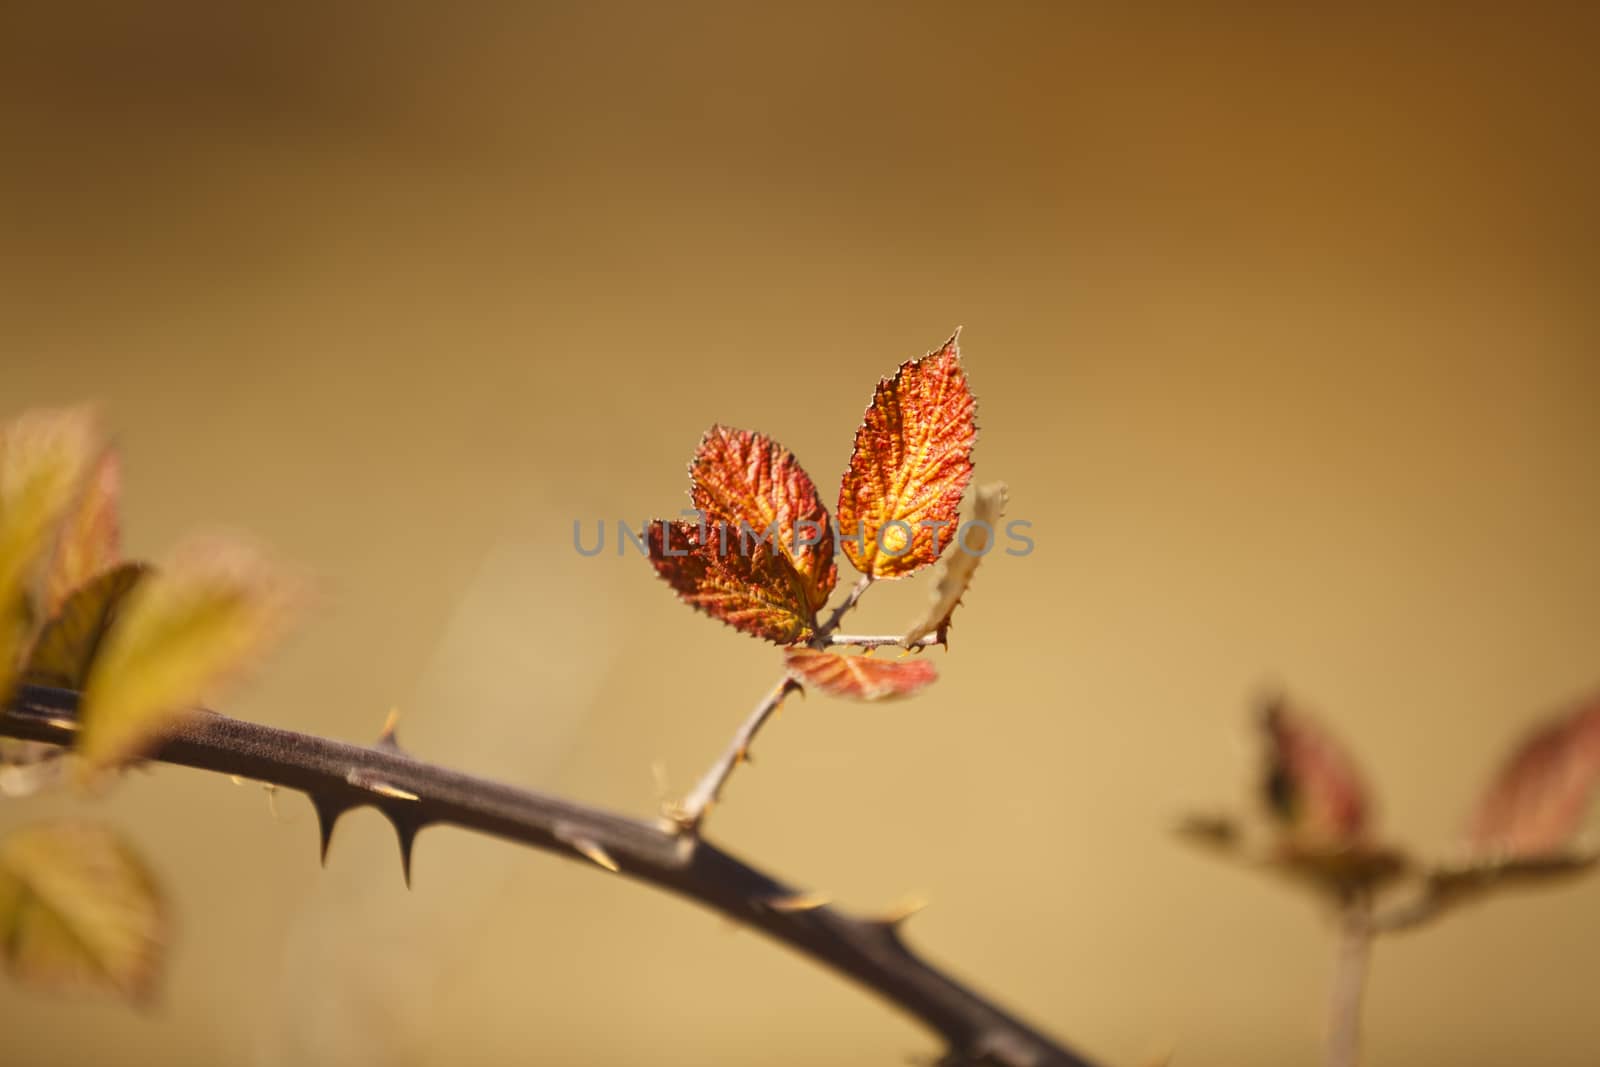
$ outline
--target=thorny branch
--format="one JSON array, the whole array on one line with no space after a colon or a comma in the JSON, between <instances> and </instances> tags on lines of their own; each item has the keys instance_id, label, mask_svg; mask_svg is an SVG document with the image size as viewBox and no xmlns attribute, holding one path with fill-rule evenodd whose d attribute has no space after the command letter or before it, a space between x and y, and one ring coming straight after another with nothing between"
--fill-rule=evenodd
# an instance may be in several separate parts
<instances>
[{"instance_id":1,"label":"thorny branch","mask_svg":"<svg viewBox=\"0 0 1600 1067\"><path fill-rule=\"evenodd\" d=\"M353 807L374 806L395 825L406 864L417 832L436 823L459 826L569 857L583 857L624 876L680 895L761 932L862 985L924 1024L948 1045L941 1067L1093 1067L1089 1062L925 962L903 941L898 920L855 916L829 906L795 907L805 895L692 834L618 815L553 796L504 785L417 760L389 741L366 748L205 712L170 729L150 759L250 779L306 793L318 814L324 852L336 818ZM64 746L76 735L76 693L25 686L0 714L0 735Z\"/></svg>"}]
</instances>

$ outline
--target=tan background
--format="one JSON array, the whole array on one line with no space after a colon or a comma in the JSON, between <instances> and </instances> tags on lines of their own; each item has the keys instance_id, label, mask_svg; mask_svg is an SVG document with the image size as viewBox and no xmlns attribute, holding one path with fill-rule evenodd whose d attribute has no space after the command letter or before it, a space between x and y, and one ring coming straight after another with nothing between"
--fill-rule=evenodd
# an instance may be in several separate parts
<instances>
[{"instance_id":1,"label":"tan background","mask_svg":"<svg viewBox=\"0 0 1600 1067\"><path fill-rule=\"evenodd\" d=\"M638 560L575 555L572 519L638 520L682 506L688 451L714 419L765 429L796 450L830 498L873 381L960 325L981 407L980 478L1005 478L1039 548L986 567L929 694L888 709L812 699L788 709L712 824L725 845L860 908L920 891L934 903L911 929L931 955L1108 1062L1131 1065L1171 1048L1183 1067L1314 1063L1331 937L1307 899L1179 848L1164 830L1181 809L1242 803L1248 697L1283 681L1334 721L1382 784L1387 829L1443 852L1498 752L1527 721L1600 683L1600 396L1595 21L1570 8L1268 14L1184 6L1129 12L1051 4L765 5L193 5L0 7L0 408L98 398L130 460L130 548L158 557L189 527L251 529L320 579L323 608L230 712L345 738L371 737L393 703L415 749L443 761L643 814L657 802L653 761L683 790L774 675L773 653L681 608ZM934 1048L918 1030L830 976L688 906L586 868L439 829L419 841L415 891L403 891L386 826L370 812L342 824L328 871L318 872L307 805L196 773L160 768L94 806L132 831L164 873L183 920L165 1001L150 1015L0 990L1 1059L12 1063L893 1064ZM1369 1012L1371 1065L1593 1064L1600 1041L1600 882L1501 902L1379 949ZM923 590L895 587L866 602L862 627L900 625ZM5 805L3 826L76 805L52 799Z\"/></svg>"}]
</instances>

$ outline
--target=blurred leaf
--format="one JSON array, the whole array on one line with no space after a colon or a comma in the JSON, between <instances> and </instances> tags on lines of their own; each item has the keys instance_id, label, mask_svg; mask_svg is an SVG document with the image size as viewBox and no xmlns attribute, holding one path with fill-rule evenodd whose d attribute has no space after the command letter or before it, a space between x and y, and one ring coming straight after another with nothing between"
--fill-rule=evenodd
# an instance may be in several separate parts
<instances>
[{"instance_id":1,"label":"blurred leaf","mask_svg":"<svg viewBox=\"0 0 1600 1067\"><path fill-rule=\"evenodd\" d=\"M1174 829L1179 837L1199 846L1226 853L1231 853L1241 848L1245 839L1244 833L1237 821L1227 816L1203 814L1192 814L1182 817Z\"/></svg>"},{"instance_id":2,"label":"blurred leaf","mask_svg":"<svg viewBox=\"0 0 1600 1067\"><path fill-rule=\"evenodd\" d=\"M1262 712L1262 727L1267 744L1263 792L1268 810L1298 846L1309 851L1345 849L1362 842L1369 828L1370 800L1354 761L1330 735L1304 715L1291 710L1281 701L1272 701Z\"/></svg>"},{"instance_id":3,"label":"blurred leaf","mask_svg":"<svg viewBox=\"0 0 1600 1067\"><path fill-rule=\"evenodd\" d=\"M678 521L654 520L645 532L651 564L687 604L743 632L783 645L809 637L815 626L804 579L785 556L760 543L742 549L734 532L725 546L717 530L708 530L703 542L696 524Z\"/></svg>"},{"instance_id":4,"label":"blurred leaf","mask_svg":"<svg viewBox=\"0 0 1600 1067\"><path fill-rule=\"evenodd\" d=\"M1570 851L1443 866L1429 873L1429 880L1437 891L1459 896L1493 889L1542 886L1570 880L1593 869L1598 858L1594 853Z\"/></svg>"},{"instance_id":5,"label":"blurred leaf","mask_svg":"<svg viewBox=\"0 0 1600 1067\"><path fill-rule=\"evenodd\" d=\"M1412 867L1410 858L1398 849L1361 842L1335 847L1324 845L1303 845L1287 840L1272 851L1269 861L1280 870L1310 884L1314 888L1330 892L1343 899L1356 892L1369 892L1406 874Z\"/></svg>"},{"instance_id":6,"label":"blurred leaf","mask_svg":"<svg viewBox=\"0 0 1600 1067\"><path fill-rule=\"evenodd\" d=\"M837 579L837 569L833 559L834 543L827 513L811 479L788 450L763 434L716 425L705 433L690 467L693 503L709 524L728 523L736 539L746 525L759 537L776 523L777 549L802 577L810 614L824 607ZM816 544L800 544L814 539Z\"/></svg>"},{"instance_id":7,"label":"blurred leaf","mask_svg":"<svg viewBox=\"0 0 1600 1067\"><path fill-rule=\"evenodd\" d=\"M166 908L152 877L133 851L106 828L93 823L74 821L39 825L15 831L0 842L0 942L9 971L27 984L55 990L107 988L129 998L146 998L152 993L159 973L167 930Z\"/></svg>"},{"instance_id":8,"label":"blurred leaf","mask_svg":"<svg viewBox=\"0 0 1600 1067\"><path fill-rule=\"evenodd\" d=\"M177 554L167 567L148 576L129 594L95 658L85 682L80 709L81 726L76 746L85 776L138 755L172 721L191 712L221 684L253 663L280 635L300 597L299 585L254 551L238 543L213 541L195 544Z\"/></svg>"},{"instance_id":9,"label":"blurred leaf","mask_svg":"<svg viewBox=\"0 0 1600 1067\"><path fill-rule=\"evenodd\" d=\"M953 538L961 500L972 473L970 454L976 438L975 403L963 369L955 336L940 349L919 359L902 364L892 379L881 379L856 435L850 463L842 481L837 512L841 543L852 564L864 574L881 579L902 578L934 562ZM943 523L936 546L934 528L921 526L925 522Z\"/></svg>"},{"instance_id":10,"label":"blurred leaf","mask_svg":"<svg viewBox=\"0 0 1600 1067\"><path fill-rule=\"evenodd\" d=\"M992 547L997 526L1007 502L1007 487L1003 482L978 487L972 521L974 525L965 544L956 544L933 590L931 604L921 617L907 630L905 644L911 645L935 633L940 644L947 643L947 636L954 610L961 602L983 557Z\"/></svg>"},{"instance_id":11,"label":"blurred leaf","mask_svg":"<svg viewBox=\"0 0 1600 1067\"><path fill-rule=\"evenodd\" d=\"M144 564L124 563L105 571L70 594L36 640L24 672L25 680L34 684L77 690L84 686L92 663L108 631L129 595L150 571Z\"/></svg>"},{"instance_id":12,"label":"blurred leaf","mask_svg":"<svg viewBox=\"0 0 1600 1067\"><path fill-rule=\"evenodd\" d=\"M1409 858L1397 849L1360 843L1336 846L1316 845L1308 847L1282 837L1266 838L1249 832L1238 822L1225 816L1191 815L1180 821L1175 831L1185 840L1216 855L1248 867L1287 876L1315 890L1344 899L1356 891L1370 891L1403 875L1412 867Z\"/></svg>"},{"instance_id":13,"label":"blurred leaf","mask_svg":"<svg viewBox=\"0 0 1600 1067\"><path fill-rule=\"evenodd\" d=\"M0 700L10 693L39 612L32 599L39 574L54 543L59 523L74 501L98 446L95 419L84 409L27 412L0 427Z\"/></svg>"},{"instance_id":14,"label":"blurred leaf","mask_svg":"<svg viewBox=\"0 0 1600 1067\"><path fill-rule=\"evenodd\" d=\"M795 646L785 651L786 666L791 677L803 684L834 696L873 701L910 695L935 681L937 674L931 661L924 659L885 660L863 655L847 655Z\"/></svg>"},{"instance_id":15,"label":"blurred leaf","mask_svg":"<svg viewBox=\"0 0 1600 1067\"><path fill-rule=\"evenodd\" d=\"M1591 852L1565 851L1535 856L1472 860L1466 863L1441 865L1427 872L1420 895L1379 915L1377 921L1379 928L1388 931L1416 929L1461 906L1503 890L1544 887L1570 881L1590 872L1600 858Z\"/></svg>"},{"instance_id":16,"label":"blurred leaf","mask_svg":"<svg viewBox=\"0 0 1600 1067\"><path fill-rule=\"evenodd\" d=\"M1558 851L1569 843L1583 822L1600 774L1600 698L1537 728L1511 753L1480 801L1471 827L1470 844L1477 855L1529 856Z\"/></svg>"},{"instance_id":17,"label":"blurred leaf","mask_svg":"<svg viewBox=\"0 0 1600 1067\"><path fill-rule=\"evenodd\" d=\"M60 528L54 554L45 578L44 611L46 617L53 617L70 594L116 564L120 558L120 522L121 466L117 452L107 448L86 480Z\"/></svg>"}]
</instances>

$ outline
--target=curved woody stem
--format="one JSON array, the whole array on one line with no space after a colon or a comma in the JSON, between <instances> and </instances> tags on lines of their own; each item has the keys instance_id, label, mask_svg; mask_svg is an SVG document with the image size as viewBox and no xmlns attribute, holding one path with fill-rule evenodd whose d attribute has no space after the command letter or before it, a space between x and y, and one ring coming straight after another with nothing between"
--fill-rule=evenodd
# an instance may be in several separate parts
<instances>
[{"instance_id":1,"label":"curved woody stem","mask_svg":"<svg viewBox=\"0 0 1600 1067\"><path fill-rule=\"evenodd\" d=\"M398 748L390 735L376 746L358 746L203 712L171 728L149 759L256 780L306 793L318 814L324 850L337 818L352 807L374 806L396 826L407 868L414 836L424 827L440 824L459 826L571 858L584 858L620 875L675 893L761 932L862 985L924 1024L947 1044L942 1067L1091 1067L1091 1063L928 964L902 940L899 921L855 916L832 907L796 905L805 895L693 834L592 808L566 799L504 785L417 760ZM77 695L66 691L23 686L9 707L0 710L0 735L63 746L75 740Z\"/></svg>"}]
</instances>

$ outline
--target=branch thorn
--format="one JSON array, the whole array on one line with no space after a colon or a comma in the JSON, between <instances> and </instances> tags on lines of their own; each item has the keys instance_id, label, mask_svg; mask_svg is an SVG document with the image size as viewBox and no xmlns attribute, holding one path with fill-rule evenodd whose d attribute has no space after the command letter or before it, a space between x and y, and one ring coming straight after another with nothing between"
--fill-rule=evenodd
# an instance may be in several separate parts
<instances>
[{"instance_id":1,"label":"branch thorn","mask_svg":"<svg viewBox=\"0 0 1600 1067\"><path fill-rule=\"evenodd\" d=\"M350 785L370 791L382 797L413 802L420 799L416 793L397 787L357 770L350 770L345 779Z\"/></svg>"},{"instance_id":2,"label":"branch thorn","mask_svg":"<svg viewBox=\"0 0 1600 1067\"><path fill-rule=\"evenodd\" d=\"M338 819L349 807L345 803L324 798L314 794L307 794L317 818L320 843L320 861L325 868L334 829Z\"/></svg>"},{"instance_id":3,"label":"branch thorn","mask_svg":"<svg viewBox=\"0 0 1600 1067\"><path fill-rule=\"evenodd\" d=\"M579 838L571 842L573 848L590 861L612 873L619 873L620 868L613 858L599 845L586 839Z\"/></svg>"},{"instance_id":4,"label":"branch thorn","mask_svg":"<svg viewBox=\"0 0 1600 1067\"><path fill-rule=\"evenodd\" d=\"M400 848L404 881L408 890L412 884L411 876L413 848L416 835L425 823L409 814L385 807L380 809L395 829Z\"/></svg>"},{"instance_id":5,"label":"branch thorn","mask_svg":"<svg viewBox=\"0 0 1600 1067\"><path fill-rule=\"evenodd\" d=\"M782 897L770 898L764 902L771 910L782 913L793 913L819 909L831 903L832 898L828 894L813 891L797 893Z\"/></svg>"},{"instance_id":6,"label":"branch thorn","mask_svg":"<svg viewBox=\"0 0 1600 1067\"><path fill-rule=\"evenodd\" d=\"M558 824L554 829L553 833L556 838L595 864L612 873L620 873L620 867L607 851L592 839L584 835L568 824Z\"/></svg>"},{"instance_id":7,"label":"branch thorn","mask_svg":"<svg viewBox=\"0 0 1600 1067\"><path fill-rule=\"evenodd\" d=\"M927 908L930 902L925 898L913 895L907 895L894 903L886 912L878 916L876 921L891 927L897 927Z\"/></svg>"},{"instance_id":8,"label":"branch thorn","mask_svg":"<svg viewBox=\"0 0 1600 1067\"><path fill-rule=\"evenodd\" d=\"M398 707L392 707L388 713L375 747L398 753L403 751L397 740L397 726L399 715Z\"/></svg>"}]
</instances>

